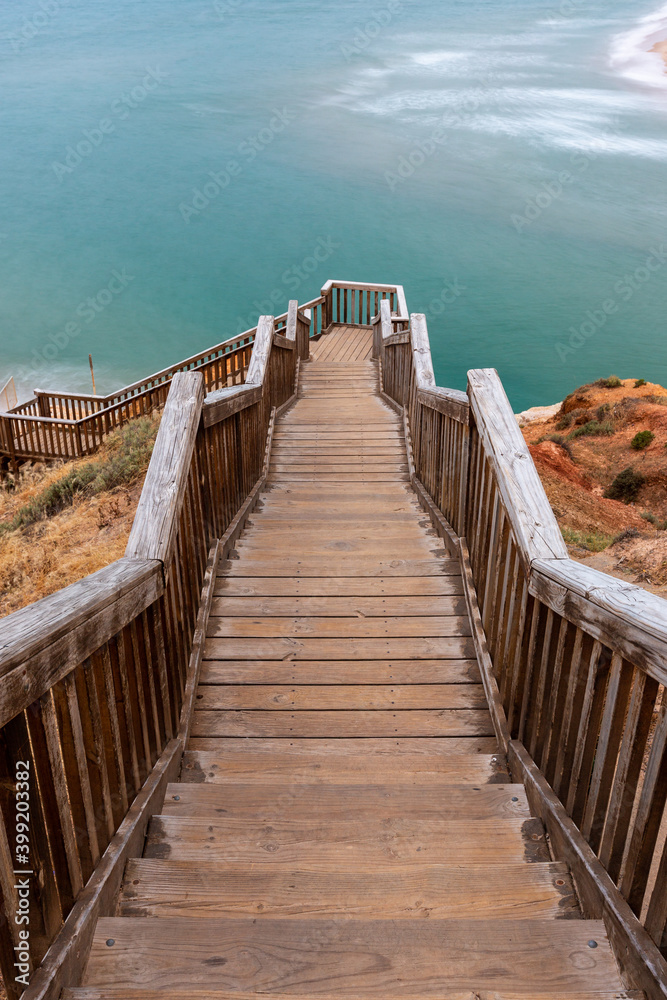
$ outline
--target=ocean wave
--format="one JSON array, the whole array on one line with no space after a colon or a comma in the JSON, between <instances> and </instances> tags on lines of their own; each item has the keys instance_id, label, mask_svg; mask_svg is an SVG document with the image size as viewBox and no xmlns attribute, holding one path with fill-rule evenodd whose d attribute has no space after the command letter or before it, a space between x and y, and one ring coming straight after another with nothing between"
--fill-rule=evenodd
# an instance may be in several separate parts
<instances>
[{"instance_id":1,"label":"ocean wave","mask_svg":"<svg viewBox=\"0 0 667 1000\"><path fill-rule=\"evenodd\" d=\"M615 36L612 42L609 58L610 67L616 72L629 79L643 84L663 88L667 86L667 76L664 63L660 54L650 51L655 44L667 40L667 4L643 18L633 29Z\"/></svg>"},{"instance_id":2,"label":"ocean wave","mask_svg":"<svg viewBox=\"0 0 667 1000\"><path fill-rule=\"evenodd\" d=\"M553 88L508 86L453 89L449 87L375 88L367 77L365 88L352 85L340 89L330 102L344 106L355 113L395 121L408 130L423 136L426 130L444 127L452 133L471 132L510 138L566 150L603 155L638 156L654 160L667 161L667 141L636 134L631 116L643 102L637 95L621 90L610 91L587 88ZM652 98L646 97L646 102L652 106Z\"/></svg>"}]
</instances>

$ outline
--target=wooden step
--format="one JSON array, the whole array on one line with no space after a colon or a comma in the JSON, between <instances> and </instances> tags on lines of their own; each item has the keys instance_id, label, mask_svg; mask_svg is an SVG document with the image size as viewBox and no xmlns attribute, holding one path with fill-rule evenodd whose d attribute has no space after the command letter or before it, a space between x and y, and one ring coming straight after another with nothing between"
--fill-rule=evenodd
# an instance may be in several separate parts
<instances>
[{"instance_id":1,"label":"wooden step","mask_svg":"<svg viewBox=\"0 0 667 1000\"><path fill-rule=\"evenodd\" d=\"M294 821L316 818L318 823L332 825L351 816L381 821L391 818L454 820L464 817L470 823L498 818L529 818L530 814L524 786L515 784L453 785L446 784L422 786L393 784L381 785L283 784L279 786L257 783L243 784L229 782L223 786L214 784L172 783L168 785L163 808L163 815L186 817L246 817L250 822L259 823L289 818Z\"/></svg>"},{"instance_id":2,"label":"wooden step","mask_svg":"<svg viewBox=\"0 0 667 1000\"><path fill-rule=\"evenodd\" d=\"M204 656L209 659L309 660L381 660L456 659L472 659L474 655L474 645L470 636L453 636L416 638L404 637L315 638L301 635L270 638L238 637L232 638L210 637L206 639Z\"/></svg>"},{"instance_id":3,"label":"wooden step","mask_svg":"<svg viewBox=\"0 0 667 1000\"><path fill-rule=\"evenodd\" d=\"M186 919L102 918L98 924L83 985L165 988L188 990L198 987L285 993L301 996L322 990L349 996L358 992L384 998L389 993L407 997L421 995L441 998L443 989L543 990L546 982L555 990L617 990L623 987L601 921L557 920L458 921L452 920L371 920L337 919L321 921L242 918L190 920Z\"/></svg>"},{"instance_id":4,"label":"wooden step","mask_svg":"<svg viewBox=\"0 0 667 1000\"><path fill-rule=\"evenodd\" d=\"M348 738L337 736L333 738L305 738L293 737L289 738L223 737L195 737L191 736L188 742L189 750L224 753L226 747L244 744L251 746L267 743L286 748L305 746L326 746L332 743L346 747L362 743L365 751L375 747L374 753L383 754L397 747L419 754L431 752L425 748L433 745L439 746L447 756L490 755L500 752L495 736L483 737L395 737L391 738L375 737Z\"/></svg>"},{"instance_id":5,"label":"wooden step","mask_svg":"<svg viewBox=\"0 0 667 1000\"><path fill-rule=\"evenodd\" d=\"M329 685L419 684L474 685L480 683L481 677L477 662L471 659L423 660L322 661L266 660L225 660L203 659L199 681L202 685L233 684L316 684L324 682ZM210 645L205 651L205 656L210 656Z\"/></svg>"},{"instance_id":6,"label":"wooden step","mask_svg":"<svg viewBox=\"0 0 667 1000\"><path fill-rule=\"evenodd\" d=\"M472 635L468 617L455 615L412 617L294 617L290 618L266 617L239 617L221 616L217 608L211 615L207 630L207 637L245 638L306 637L314 639L323 638L358 638L413 637L420 638L462 636Z\"/></svg>"},{"instance_id":7,"label":"wooden step","mask_svg":"<svg viewBox=\"0 0 667 1000\"><path fill-rule=\"evenodd\" d=\"M366 917L374 919L424 918L439 919L513 919L578 918L580 913L567 865L555 863L459 867L433 866L410 866L367 874L343 869L334 873L287 870L248 871L246 866L201 865L133 858L127 865L119 912L120 916L198 919L253 914L264 917Z\"/></svg>"},{"instance_id":8,"label":"wooden step","mask_svg":"<svg viewBox=\"0 0 667 1000\"><path fill-rule=\"evenodd\" d=\"M194 737L301 737L324 738L389 737L399 736L410 737L474 737L495 735L488 709L456 709L452 710L415 710L407 712L371 711L302 711L298 712L250 711L195 711L192 732Z\"/></svg>"},{"instance_id":9,"label":"wooden step","mask_svg":"<svg viewBox=\"0 0 667 1000\"><path fill-rule=\"evenodd\" d=\"M242 540L266 547L273 548L294 544L296 540L300 550L305 551L314 547L318 549L327 547L366 543L373 544L384 541L400 547L412 548L416 545L434 545L439 549L442 543L432 528L423 527L418 523L406 525L402 522L393 523L389 521L372 523L371 520L337 523L329 520L326 530L321 522L311 522L302 516L300 531L295 534L294 526L290 527L275 521L268 521L266 526L263 512L258 512L256 519L243 535Z\"/></svg>"},{"instance_id":10,"label":"wooden step","mask_svg":"<svg viewBox=\"0 0 667 1000\"><path fill-rule=\"evenodd\" d=\"M196 693L196 710L270 710L274 711L299 710L390 710L487 708L487 703L483 686L479 684L351 685L338 684L309 685L244 685L200 685Z\"/></svg>"},{"instance_id":11,"label":"wooden step","mask_svg":"<svg viewBox=\"0 0 667 1000\"><path fill-rule=\"evenodd\" d=\"M337 559L349 560L352 556L358 560L385 559L389 550L395 560L414 560L432 557L435 568L442 564L451 562L441 539L424 535L418 539L392 538L389 543L381 534L360 538L350 537L344 531L336 535L329 531L304 537L295 548L293 540L281 537L261 539L248 532L239 539L235 547L238 557L246 561L257 559L265 560L273 555L278 559L286 558L288 562L318 558L326 576L326 564ZM459 564L455 562L456 571L460 572Z\"/></svg>"},{"instance_id":12,"label":"wooden step","mask_svg":"<svg viewBox=\"0 0 667 1000\"><path fill-rule=\"evenodd\" d=\"M540 992L536 990L528 992L507 991L467 990L460 991L444 990L439 994L440 1000L645 1000L645 993L620 989L603 992ZM81 987L64 989L60 1000L184 1000L184 991L167 989L158 991L144 990L133 987L118 989L99 987ZM187 996L193 1000L257 1000L258 994L239 991L209 991L188 989ZM307 993L302 995L305 1000L336 1000L341 994ZM274 992L266 995L267 1000L287 1000L287 995ZM358 992L346 995L349 1000L368 1000ZM394 996L385 992L382 1000L399 1000ZM414 994L412 1000L421 1000L422 995Z\"/></svg>"},{"instance_id":13,"label":"wooden step","mask_svg":"<svg viewBox=\"0 0 667 1000\"><path fill-rule=\"evenodd\" d=\"M365 784L376 782L406 784L436 783L469 784L506 783L510 781L506 763L500 755L468 754L451 754L442 750L420 753L394 746L380 753L364 746L375 741L362 740L292 741L266 740L240 741L228 740L216 751L186 751L183 756L181 781L196 783L221 783L233 780L244 782L298 783Z\"/></svg>"},{"instance_id":14,"label":"wooden step","mask_svg":"<svg viewBox=\"0 0 667 1000\"><path fill-rule=\"evenodd\" d=\"M311 816L303 820L285 818L266 824L254 824L244 817L186 817L163 815L151 819L144 857L178 861L196 861L206 865L216 862L273 865L277 862L322 871L352 870L367 871L405 863L461 865L548 862L550 858L543 827L539 820L515 818L472 823L466 820L445 820L392 818L388 819L358 818L340 820L333 824L324 824Z\"/></svg>"},{"instance_id":15,"label":"wooden step","mask_svg":"<svg viewBox=\"0 0 667 1000\"><path fill-rule=\"evenodd\" d=\"M385 554L372 557L368 554L362 557L354 553L327 553L326 557L302 554L293 551L271 558L268 553L252 555L244 553L243 558L231 559L220 563L219 576L252 577L313 577L320 578L329 572L332 577L423 577L460 576L459 562L445 558L399 558Z\"/></svg>"},{"instance_id":16,"label":"wooden step","mask_svg":"<svg viewBox=\"0 0 667 1000\"><path fill-rule=\"evenodd\" d=\"M464 594L461 573L455 571L444 575L437 574L432 577L420 575L416 577L365 577L361 575L344 578L323 577L319 574L308 577L254 577L249 574L243 577L219 575L216 579L215 594L219 596L240 595L267 597L275 596L360 597L411 596L415 597L459 595Z\"/></svg>"},{"instance_id":17,"label":"wooden step","mask_svg":"<svg viewBox=\"0 0 667 1000\"><path fill-rule=\"evenodd\" d=\"M285 618L289 620L328 618L402 618L411 617L420 620L428 615L466 616L466 604L463 597L443 595L426 600L422 597L404 597L260 597L214 597L211 606L211 613L214 617L257 618Z\"/></svg>"}]
</instances>

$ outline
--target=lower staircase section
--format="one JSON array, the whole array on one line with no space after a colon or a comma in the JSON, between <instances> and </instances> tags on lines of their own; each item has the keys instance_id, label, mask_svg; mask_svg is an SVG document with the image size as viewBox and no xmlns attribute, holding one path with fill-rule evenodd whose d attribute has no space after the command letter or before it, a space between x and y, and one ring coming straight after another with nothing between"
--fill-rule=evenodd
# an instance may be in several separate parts
<instances>
[{"instance_id":1,"label":"lower staircase section","mask_svg":"<svg viewBox=\"0 0 667 1000\"><path fill-rule=\"evenodd\" d=\"M275 997L436 998L446 1000L599 1000L635 996L624 991L602 922L582 920L568 867L552 859L541 822L531 817L524 788L512 783L497 745L474 654L459 565L450 558L420 509L409 484L400 421L379 397L377 368L371 361L339 362L330 353L303 366L299 401L276 425L270 479L261 503L231 559L220 568L190 740L179 783L169 786L162 813L151 824L143 856L128 863L117 917L100 919L83 987L66 991L66 1000L166 1000L201 995L217 1000Z\"/></svg>"}]
</instances>

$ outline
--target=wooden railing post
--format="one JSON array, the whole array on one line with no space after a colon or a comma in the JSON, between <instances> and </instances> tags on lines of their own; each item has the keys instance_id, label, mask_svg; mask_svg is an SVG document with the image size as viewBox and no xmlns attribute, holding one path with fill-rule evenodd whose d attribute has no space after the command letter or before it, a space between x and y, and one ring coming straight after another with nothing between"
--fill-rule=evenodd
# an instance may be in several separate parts
<instances>
[{"instance_id":1,"label":"wooden railing post","mask_svg":"<svg viewBox=\"0 0 667 1000\"><path fill-rule=\"evenodd\" d=\"M50 408L48 400L48 393L38 389L33 390L37 401L38 414L43 417L59 416L62 414L52 414Z\"/></svg>"},{"instance_id":2,"label":"wooden railing post","mask_svg":"<svg viewBox=\"0 0 667 1000\"><path fill-rule=\"evenodd\" d=\"M309 355L310 321L300 312L297 300L290 300L285 331L285 338L294 343L298 358L302 360L308 359Z\"/></svg>"},{"instance_id":3,"label":"wooden railing post","mask_svg":"<svg viewBox=\"0 0 667 1000\"><path fill-rule=\"evenodd\" d=\"M187 480L185 471L190 465L201 417L204 395L204 377L195 371L174 375L156 440L150 465L125 553L127 559L158 560L167 568L172 559L178 524L176 513L182 504Z\"/></svg>"},{"instance_id":4,"label":"wooden railing post","mask_svg":"<svg viewBox=\"0 0 667 1000\"><path fill-rule=\"evenodd\" d=\"M327 282L321 290L322 303L321 310L321 332L326 333L330 326L332 321L332 298L333 292L331 282Z\"/></svg>"}]
</instances>

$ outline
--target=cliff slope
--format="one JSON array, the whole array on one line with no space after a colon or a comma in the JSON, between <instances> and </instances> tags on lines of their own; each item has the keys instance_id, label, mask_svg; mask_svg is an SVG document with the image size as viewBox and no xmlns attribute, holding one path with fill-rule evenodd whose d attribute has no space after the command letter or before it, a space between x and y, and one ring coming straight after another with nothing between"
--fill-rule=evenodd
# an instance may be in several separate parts
<instances>
[{"instance_id":1,"label":"cliff slope","mask_svg":"<svg viewBox=\"0 0 667 1000\"><path fill-rule=\"evenodd\" d=\"M572 556L599 568L630 579L661 593L667 586L667 388L637 379L621 380L613 376L576 389L557 409L551 408L525 423L522 429Z\"/></svg>"}]
</instances>

